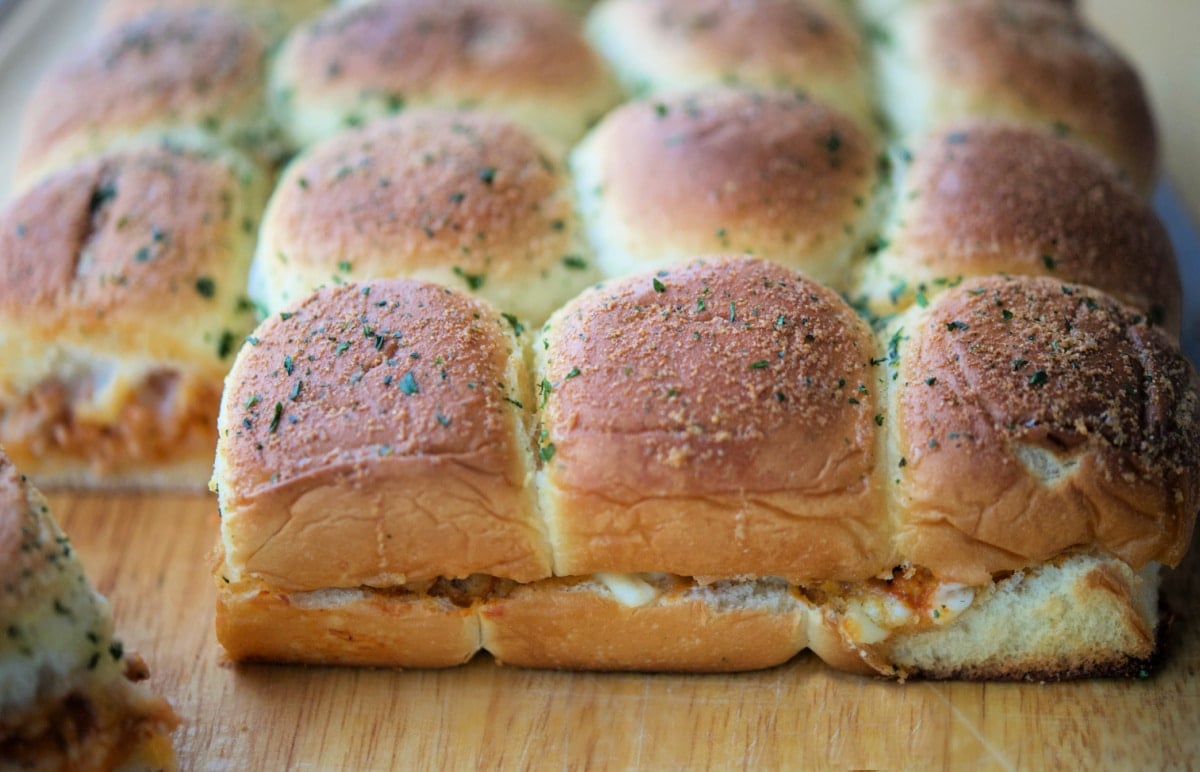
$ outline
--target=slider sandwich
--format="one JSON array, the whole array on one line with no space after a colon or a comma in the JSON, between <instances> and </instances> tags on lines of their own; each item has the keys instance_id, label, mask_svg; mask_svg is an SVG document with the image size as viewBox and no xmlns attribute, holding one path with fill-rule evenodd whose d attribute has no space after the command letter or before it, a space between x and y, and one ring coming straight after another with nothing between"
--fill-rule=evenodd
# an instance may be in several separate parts
<instances>
[{"instance_id":1,"label":"slider sandwich","mask_svg":"<svg viewBox=\"0 0 1200 772\"><path fill-rule=\"evenodd\" d=\"M0 210L0 343L6 354L0 362L0 440L14 461L42 486L124 488L202 488L209 471L223 379L238 344L253 325L254 313L242 292L264 199L263 177L249 162L228 151L197 152L156 148L108 154L51 175Z\"/></svg>"},{"instance_id":2,"label":"slider sandwich","mask_svg":"<svg viewBox=\"0 0 1200 772\"><path fill-rule=\"evenodd\" d=\"M107 602L90 585L68 539L56 525L44 498L0 451L0 629L0 765L5 769L57 770L168 769L175 767L169 735L179 721L170 707L139 682L147 677L146 665L115 638Z\"/></svg>"},{"instance_id":3,"label":"slider sandwich","mask_svg":"<svg viewBox=\"0 0 1200 772\"><path fill-rule=\"evenodd\" d=\"M424 667L458 665L484 649L502 663L532 667L634 670L730 671L775 666L809 647L836 668L895 677L1058 678L1138 672L1158 651L1158 566L1177 564L1187 549L1200 499L1200 381L1172 341L1141 313L1093 289L1040 277L971 279L905 314L877 336L836 293L785 267L746 257L711 257L589 289L556 312L536 339L482 302L448 289L406 279L322 289L265 321L240 353L226 383L214 477L223 519L216 572L218 637L231 659Z\"/></svg>"}]
</instances>

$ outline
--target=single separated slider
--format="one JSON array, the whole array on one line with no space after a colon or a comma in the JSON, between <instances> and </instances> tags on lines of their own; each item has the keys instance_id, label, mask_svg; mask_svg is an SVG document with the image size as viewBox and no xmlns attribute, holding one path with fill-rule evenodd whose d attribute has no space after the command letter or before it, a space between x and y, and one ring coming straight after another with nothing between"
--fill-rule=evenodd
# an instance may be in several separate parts
<instances>
[{"instance_id":1,"label":"single separated slider","mask_svg":"<svg viewBox=\"0 0 1200 772\"><path fill-rule=\"evenodd\" d=\"M0 443L39 485L118 488L203 488L210 463L223 378L238 344L253 325L253 312L242 293L265 193L261 174L247 161L230 152L210 156L161 148L106 155L53 174L0 211L0 320L0 343L7 355L0 361Z\"/></svg>"},{"instance_id":2,"label":"single separated slider","mask_svg":"<svg viewBox=\"0 0 1200 772\"><path fill-rule=\"evenodd\" d=\"M115 636L107 602L93 590L71 545L54 520L44 497L19 474L10 460L0 450L0 628L5 632L0 637L0 767L7 769L59 769L90 770L175 768L169 735L179 721L169 705L139 683L147 677L146 666L137 655L129 653Z\"/></svg>"}]
</instances>

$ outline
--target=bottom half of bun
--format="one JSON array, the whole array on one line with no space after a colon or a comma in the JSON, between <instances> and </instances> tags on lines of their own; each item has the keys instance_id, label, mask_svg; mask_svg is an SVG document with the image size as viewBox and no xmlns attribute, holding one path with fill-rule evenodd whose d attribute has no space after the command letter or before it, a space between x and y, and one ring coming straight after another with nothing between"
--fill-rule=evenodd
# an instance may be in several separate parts
<instances>
[{"instance_id":1,"label":"bottom half of bun","mask_svg":"<svg viewBox=\"0 0 1200 772\"><path fill-rule=\"evenodd\" d=\"M660 574L605 574L547 579L526 584L480 576L394 588L336 588L307 592L284 592L252 579L227 581L218 557L217 637L232 660L422 668L453 667L486 650L501 664L523 667L582 670L736 672L782 665L808 647L836 669L897 679L928 678L1039 680L1142 674L1156 655L1159 623L1157 565L1136 572L1115 558L1080 552L973 587L938 582L917 567L898 567L891 576L862 582L796 586L774 577L713 580Z\"/></svg>"}]
</instances>

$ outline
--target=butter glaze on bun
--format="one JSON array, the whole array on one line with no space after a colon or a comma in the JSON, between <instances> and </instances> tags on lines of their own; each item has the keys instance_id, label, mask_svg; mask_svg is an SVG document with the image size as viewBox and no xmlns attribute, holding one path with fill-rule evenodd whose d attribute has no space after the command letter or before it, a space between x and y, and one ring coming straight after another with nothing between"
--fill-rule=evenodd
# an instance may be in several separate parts
<instances>
[{"instance_id":1,"label":"butter glaze on bun","mask_svg":"<svg viewBox=\"0 0 1200 772\"><path fill-rule=\"evenodd\" d=\"M1139 192L1147 193L1153 185L1158 165L1158 147L1155 124L1138 74L1124 58L1093 31L1067 4L1026 0L942 0L920 4L897 13L888 30L888 43L880 48L883 100L899 132L912 138L968 117L1002 118L1035 125L1096 148L1115 162Z\"/></svg>"},{"instance_id":2,"label":"butter glaze on bun","mask_svg":"<svg viewBox=\"0 0 1200 772\"><path fill-rule=\"evenodd\" d=\"M637 96L703 89L708 86L727 85L795 90L851 114L864 123L874 120L865 48L847 10L839 3L812 0L607 0L595 8L586 22L589 39L606 57L628 92Z\"/></svg>"},{"instance_id":3,"label":"butter glaze on bun","mask_svg":"<svg viewBox=\"0 0 1200 772\"><path fill-rule=\"evenodd\" d=\"M752 259L711 257L656 274L617 280L588 291L553 316L536 351L548 393L542 417L543 449L555 449L546 464L542 499L560 574L657 571L689 576L779 575L793 580L819 578L857 579L893 566L874 473L878 431L872 368L874 345L869 329L835 293L785 268Z\"/></svg>"},{"instance_id":4,"label":"butter glaze on bun","mask_svg":"<svg viewBox=\"0 0 1200 772\"><path fill-rule=\"evenodd\" d=\"M837 289L845 288L850 259L875 226L875 196L878 179L878 144L848 116L791 92L716 89L629 103L610 113L573 152L571 162L583 214L603 272L613 277L684 261L699 254L742 251L798 269Z\"/></svg>"},{"instance_id":5,"label":"butter glaze on bun","mask_svg":"<svg viewBox=\"0 0 1200 772\"><path fill-rule=\"evenodd\" d=\"M550 557L526 480L532 474L531 405L523 350L510 323L487 305L448 289L415 281L385 280L321 290L266 320L243 347L228 378L221 411L214 484L219 491L228 579L262 579L283 590L398 586L410 582L482 573L524 581L550 575Z\"/></svg>"},{"instance_id":6,"label":"butter glaze on bun","mask_svg":"<svg viewBox=\"0 0 1200 772\"><path fill-rule=\"evenodd\" d=\"M538 325L556 308L599 277L576 215L573 191L564 165L550 148L524 129L500 117L469 111L414 109L359 130L343 132L309 149L290 164L270 202L250 280L250 294L271 312L325 284L385 277L414 277L472 291L503 310Z\"/></svg>"},{"instance_id":7,"label":"butter glaze on bun","mask_svg":"<svg viewBox=\"0 0 1200 772\"><path fill-rule=\"evenodd\" d=\"M266 44L258 32L236 17L220 12L203 9L152 13L101 34L73 56L60 62L38 82L25 113L16 178L21 189L53 170L128 142L136 136L154 138L204 133L239 148L263 164L275 160L279 145L266 111Z\"/></svg>"},{"instance_id":8,"label":"butter glaze on bun","mask_svg":"<svg viewBox=\"0 0 1200 772\"><path fill-rule=\"evenodd\" d=\"M1091 289L1046 278L991 278L970 280L944 295L905 329L910 338L903 348L894 409L897 453L906 463L897 470L900 518L897 547L908 560L947 580L979 585L998 573L1038 564L1072 548L1099 548L1138 570L1152 561L1176 565L1187 550L1200 500L1200 380L1166 335L1148 323L1145 315Z\"/></svg>"},{"instance_id":9,"label":"butter glaze on bun","mask_svg":"<svg viewBox=\"0 0 1200 772\"><path fill-rule=\"evenodd\" d=\"M866 290L881 312L906 307L920 293L928 299L949 279L993 274L1042 275L1097 287L1141 309L1172 333L1179 333L1182 296L1179 272L1168 234L1148 204L1118 179L1115 168L1099 154L1035 128L992 121L971 121L948 128L917 145L881 253L868 264Z\"/></svg>"},{"instance_id":10,"label":"butter glaze on bun","mask_svg":"<svg viewBox=\"0 0 1200 772\"><path fill-rule=\"evenodd\" d=\"M272 109L296 146L303 147L343 129L412 107L478 108L499 113L565 147L579 138L589 125L620 99L619 90L600 57L585 43L577 21L563 11L536 2L473 0L394 0L332 10L296 30L285 43L274 64L272 80Z\"/></svg>"}]
</instances>

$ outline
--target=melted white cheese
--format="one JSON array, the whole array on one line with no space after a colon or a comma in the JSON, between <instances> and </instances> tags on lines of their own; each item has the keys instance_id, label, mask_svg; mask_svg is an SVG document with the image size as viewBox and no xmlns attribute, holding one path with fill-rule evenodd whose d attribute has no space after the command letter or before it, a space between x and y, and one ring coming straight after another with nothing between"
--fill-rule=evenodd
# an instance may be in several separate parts
<instances>
[{"instance_id":1,"label":"melted white cheese","mask_svg":"<svg viewBox=\"0 0 1200 772\"><path fill-rule=\"evenodd\" d=\"M630 607L637 607L646 605L656 600L661 594L660 590L637 574L630 574L599 572L594 574L593 578L603 584L620 604Z\"/></svg>"}]
</instances>

